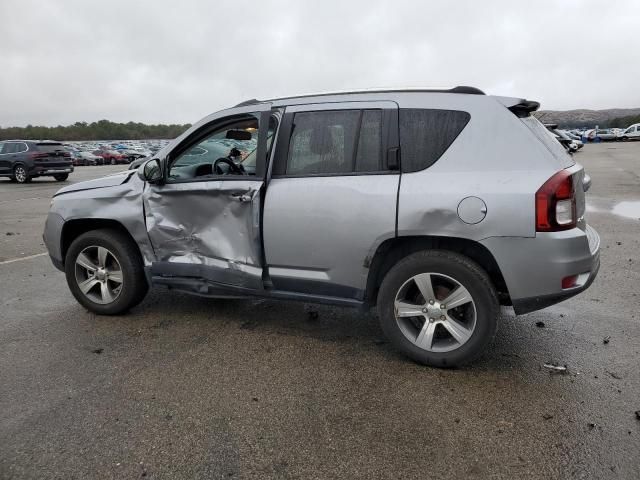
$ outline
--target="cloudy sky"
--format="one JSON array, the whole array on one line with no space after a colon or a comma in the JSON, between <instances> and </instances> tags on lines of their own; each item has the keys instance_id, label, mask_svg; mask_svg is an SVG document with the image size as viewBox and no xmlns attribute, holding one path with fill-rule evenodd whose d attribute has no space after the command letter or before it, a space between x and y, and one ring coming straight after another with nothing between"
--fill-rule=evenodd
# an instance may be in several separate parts
<instances>
[{"instance_id":1,"label":"cloudy sky","mask_svg":"<svg viewBox=\"0 0 640 480\"><path fill-rule=\"evenodd\" d=\"M633 0L612 2L567 0L557 1L377 1L322 0L273 1L141 0L0 0L0 126L53 125L102 119L156 123L190 123L207 114L249 98L266 98L313 91L386 86L476 86L491 94L520 96L541 101L543 109L640 107L640 2Z\"/></svg>"}]
</instances>

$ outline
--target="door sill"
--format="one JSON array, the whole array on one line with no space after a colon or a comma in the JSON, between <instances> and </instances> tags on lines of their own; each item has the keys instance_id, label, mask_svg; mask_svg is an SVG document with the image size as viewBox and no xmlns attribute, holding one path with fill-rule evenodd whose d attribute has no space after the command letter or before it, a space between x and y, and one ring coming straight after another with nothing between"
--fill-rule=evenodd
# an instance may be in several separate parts
<instances>
[{"instance_id":1,"label":"door sill","mask_svg":"<svg viewBox=\"0 0 640 480\"><path fill-rule=\"evenodd\" d=\"M218 283L199 278L186 277L152 276L151 281L153 286L160 285L165 286L170 289L205 297L214 298L261 298L277 300L287 300L357 308L364 308L365 303L359 300L347 298L279 290L263 289L253 289L240 286Z\"/></svg>"}]
</instances>

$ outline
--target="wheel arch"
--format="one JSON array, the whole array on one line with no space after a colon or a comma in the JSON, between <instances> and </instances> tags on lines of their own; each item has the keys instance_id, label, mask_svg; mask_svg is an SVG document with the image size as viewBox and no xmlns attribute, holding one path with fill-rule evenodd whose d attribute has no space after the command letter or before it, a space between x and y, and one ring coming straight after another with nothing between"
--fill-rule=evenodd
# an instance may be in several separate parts
<instances>
[{"instance_id":1,"label":"wheel arch","mask_svg":"<svg viewBox=\"0 0 640 480\"><path fill-rule=\"evenodd\" d=\"M464 255L479 264L488 274L495 288L501 305L511 305L511 301L507 286L501 271L494 257L486 247L478 242L464 238L440 236L407 236L405 237L395 237L387 240L380 244L370 262L365 295L365 302L370 306L376 305L379 288L386 273L401 259L418 251L435 249L455 252Z\"/></svg>"},{"instance_id":2,"label":"wheel arch","mask_svg":"<svg viewBox=\"0 0 640 480\"><path fill-rule=\"evenodd\" d=\"M143 259L139 246L131 234L125 226L117 220L97 218L85 218L81 219L72 219L65 222L62 228L61 234L60 245L63 265L69 247L74 240L81 235L89 231L101 229L109 229L118 231L127 236L130 241L135 244L141 260Z\"/></svg>"}]
</instances>

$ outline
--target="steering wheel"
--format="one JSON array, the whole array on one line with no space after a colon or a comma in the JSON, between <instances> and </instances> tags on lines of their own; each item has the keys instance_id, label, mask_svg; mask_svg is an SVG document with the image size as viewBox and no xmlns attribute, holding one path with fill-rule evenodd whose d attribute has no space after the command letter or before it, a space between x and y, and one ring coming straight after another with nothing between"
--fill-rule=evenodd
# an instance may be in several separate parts
<instances>
[{"instance_id":1,"label":"steering wheel","mask_svg":"<svg viewBox=\"0 0 640 480\"><path fill-rule=\"evenodd\" d=\"M215 174L222 175L226 173L219 167L219 163L226 163L229 167L229 172L227 173L232 173L242 175L245 173L244 168L241 166L237 165L231 160L225 157L221 157L216 160L213 164L213 169Z\"/></svg>"}]
</instances>

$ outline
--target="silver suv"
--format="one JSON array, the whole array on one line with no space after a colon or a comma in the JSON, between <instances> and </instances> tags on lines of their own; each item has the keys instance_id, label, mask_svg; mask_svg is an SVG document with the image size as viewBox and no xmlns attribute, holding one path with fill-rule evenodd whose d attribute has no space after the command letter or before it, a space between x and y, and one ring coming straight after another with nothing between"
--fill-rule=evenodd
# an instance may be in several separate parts
<instances>
[{"instance_id":1,"label":"silver suv","mask_svg":"<svg viewBox=\"0 0 640 480\"><path fill-rule=\"evenodd\" d=\"M98 314L120 314L140 302L151 285L213 297L259 297L359 307L377 306L383 330L396 347L418 362L436 366L454 366L470 360L486 348L496 331L501 305L513 305L516 315L540 309L584 291L595 278L599 265L599 236L584 220L587 181L583 169L532 115L539 103L517 98L489 96L472 87L458 87L448 90L405 90L335 93L246 102L206 117L136 170L67 186L55 194L43 236L54 264L65 273L71 292L82 305Z\"/></svg>"}]
</instances>

